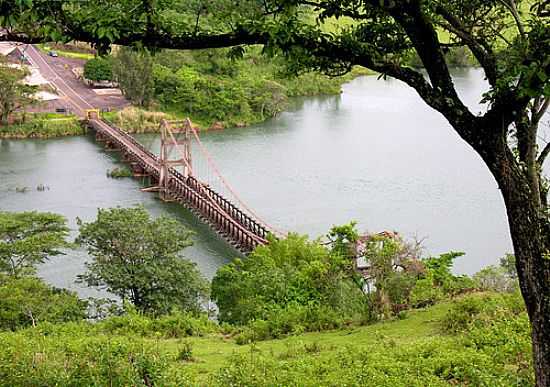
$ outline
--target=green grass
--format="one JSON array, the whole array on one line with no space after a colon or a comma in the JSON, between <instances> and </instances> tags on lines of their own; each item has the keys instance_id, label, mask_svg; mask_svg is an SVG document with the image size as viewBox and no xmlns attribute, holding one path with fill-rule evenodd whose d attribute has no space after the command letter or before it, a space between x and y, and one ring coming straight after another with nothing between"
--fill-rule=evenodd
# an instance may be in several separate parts
<instances>
[{"instance_id":1,"label":"green grass","mask_svg":"<svg viewBox=\"0 0 550 387\"><path fill-rule=\"evenodd\" d=\"M53 48L45 44L39 44L38 46L41 51L45 53L49 53L49 51L54 51L61 57L71 58L76 59L89 60L95 57L95 55L93 54L80 52L76 52L63 50L59 50L55 48Z\"/></svg>"},{"instance_id":2,"label":"green grass","mask_svg":"<svg viewBox=\"0 0 550 387\"><path fill-rule=\"evenodd\" d=\"M531 385L530 344L527 319L518 294L516 312L510 306L510 296L494 294L476 294L458 302L447 301L423 310L409 311L406 317L365 326L332 331L309 333L239 346L231 334L223 334L224 328L204 320L187 320L184 315L169 317L160 324L136 314L95 324L82 322L53 325L45 323L13 333L0 333L3 350L0 354L0 379L11 385L133 385L145 374L156 379L156 385L272 386L366 385L370 386ZM464 328L454 334L446 330L443 323L447 317L466 318ZM469 306L475 301L477 314L471 315Z\"/></svg>"},{"instance_id":3,"label":"green grass","mask_svg":"<svg viewBox=\"0 0 550 387\"><path fill-rule=\"evenodd\" d=\"M361 349L383 345L383 340L392 338L398 346L410 344L429 338L437 337L443 341L453 340L439 334L439 322L448 309L448 304L441 304L429 309L411 312L407 319L379 323L368 326L344 330L314 333L308 333L283 339L264 341L253 344L253 349L273 360L277 360L288 356L289 351L317 344L325 350L315 355L303 354L299 356L306 358L310 357L330 359L335 353L337 348L348 348ZM198 361L185 365L189 375L200 383L207 383L209 377L216 374L219 370L227 365L227 360L234 355L250 355L251 345L236 345L233 340L217 337L195 338L185 339L193 344L193 357ZM163 348L175 356L179 342L175 340L164 341Z\"/></svg>"},{"instance_id":4,"label":"green grass","mask_svg":"<svg viewBox=\"0 0 550 387\"><path fill-rule=\"evenodd\" d=\"M18 139L27 138L48 138L73 135L85 134L85 129L81 124L80 120L75 115L65 115L53 113L38 113L36 114L27 114L25 121L4 126L0 126L0 138L14 138Z\"/></svg>"}]
</instances>

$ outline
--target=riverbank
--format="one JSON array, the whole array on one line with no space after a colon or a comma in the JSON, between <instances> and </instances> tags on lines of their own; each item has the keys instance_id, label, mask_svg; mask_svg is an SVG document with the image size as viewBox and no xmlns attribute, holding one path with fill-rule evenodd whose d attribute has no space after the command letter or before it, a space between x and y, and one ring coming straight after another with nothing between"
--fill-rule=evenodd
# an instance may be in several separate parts
<instances>
[{"instance_id":1,"label":"riverbank","mask_svg":"<svg viewBox=\"0 0 550 387\"><path fill-rule=\"evenodd\" d=\"M190 117L193 123L202 131L244 127L264 122L274 117L273 115L255 114L249 111L244 114L238 111L229 112L221 120L212 120L200 112L191 112L177 109L173 107L159 107L161 111L149 110L131 106L118 111L102 113L102 117L117 126L132 134L151 133L157 132L162 119L174 120ZM76 116L51 113L27 113L24 117L20 114L14 118L15 123L0 127L0 139L23 139L30 138L43 139L86 134L87 129L83 121ZM284 95L277 97L285 100L279 101L281 113L289 107L289 98L336 95L342 93L342 85L360 76L368 75L372 73L361 68L355 68L353 71L341 77L335 77L331 78L317 73L310 73L281 80L280 86Z\"/></svg>"},{"instance_id":2,"label":"riverbank","mask_svg":"<svg viewBox=\"0 0 550 387\"><path fill-rule=\"evenodd\" d=\"M0 139L26 139L31 138L38 139L42 139L67 136L81 135L86 133L86 129L82 122L77 116L71 115L66 115L51 113L27 113L24 117L20 116L15 117L15 121L8 125L4 125L0 126Z\"/></svg>"}]
</instances>

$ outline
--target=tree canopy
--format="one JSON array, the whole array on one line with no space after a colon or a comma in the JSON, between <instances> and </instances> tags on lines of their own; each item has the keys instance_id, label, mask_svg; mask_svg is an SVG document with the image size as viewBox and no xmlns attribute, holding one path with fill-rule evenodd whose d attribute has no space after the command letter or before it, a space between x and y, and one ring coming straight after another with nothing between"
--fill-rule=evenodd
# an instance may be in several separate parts
<instances>
[{"instance_id":1,"label":"tree canopy","mask_svg":"<svg viewBox=\"0 0 550 387\"><path fill-rule=\"evenodd\" d=\"M94 81L109 81L113 79L112 65L111 60L103 57L97 57L87 61L84 67L84 74L83 74L85 78Z\"/></svg>"},{"instance_id":2,"label":"tree canopy","mask_svg":"<svg viewBox=\"0 0 550 387\"><path fill-rule=\"evenodd\" d=\"M14 213L8 212L0 212L0 273L5 273L11 276L18 276L35 273L37 265L42 263L50 257L63 254L60 248L67 247L66 237L69 236L65 218L60 215L51 213L25 212Z\"/></svg>"},{"instance_id":3,"label":"tree canopy","mask_svg":"<svg viewBox=\"0 0 550 387\"><path fill-rule=\"evenodd\" d=\"M86 263L87 271L78 279L88 285L106 289L117 296L134 304L139 311L155 314L164 314L175 308L187 311L198 311L208 289L207 284L194 263L180 257L181 250L191 245L190 234L179 222L171 218L163 217L152 219L143 207L127 208L99 209L96 220L88 223L78 220L80 231L77 241L85 246L93 261Z\"/></svg>"},{"instance_id":4,"label":"tree canopy","mask_svg":"<svg viewBox=\"0 0 550 387\"><path fill-rule=\"evenodd\" d=\"M36 90L36 87L23 84L21 81L28 74L26 70L10 67L0 59L0 119L1 123L6 124L8 121L9 115L19 108L24 107L34 102L33 95Z\"/></svg>"}]
</instances>

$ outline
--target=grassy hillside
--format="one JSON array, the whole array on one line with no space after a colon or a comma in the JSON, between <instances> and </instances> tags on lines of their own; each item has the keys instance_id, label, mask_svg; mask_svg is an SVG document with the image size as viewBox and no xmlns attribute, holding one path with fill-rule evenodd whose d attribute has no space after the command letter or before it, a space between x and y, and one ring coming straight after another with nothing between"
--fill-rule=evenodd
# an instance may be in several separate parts
<instances>
[{"instance_id":1,"label":"grassy hillside","mask_svg":"<svg viewBox=\"0 0 550 387\"><path fill-rule=\"evenodd\" d=\"M411 386L482 385L493 386L532 385L528 323L519 295L495 294L476 294L421 310L412 311L398 319L372 325L322 333L310 333L244 345L237 345L230 332L204 319L200 320L181 315L152 320L137 315L114 318L95 324L87 323L47 324L13 333L0 333L0 385L115 385L259 385L311 386L326 385Z\"/></svg>"}]
</instances>

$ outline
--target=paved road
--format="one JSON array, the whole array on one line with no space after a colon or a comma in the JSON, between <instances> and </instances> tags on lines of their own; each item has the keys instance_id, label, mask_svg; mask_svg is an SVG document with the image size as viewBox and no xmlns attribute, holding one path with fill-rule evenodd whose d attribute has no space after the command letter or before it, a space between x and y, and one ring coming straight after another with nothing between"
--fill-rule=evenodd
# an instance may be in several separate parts
<instances>
[{"instance_id":1,"label":"paved road","mask_svg":"<svg viewBox=\"0 0 550 387\"><path fill-rule=\"evenodd\" d=\"M38 68L42 75L55 86L59 94L61 94L72 107L74 113L84 118L86 114L86 109L92 109L95 107L82 97L79 93L74 90L74 86L70 85L68 81L64 79L66 74L61 75L50 65L44 57L45 54L41 53L35 46L30 45L26 51L26 55L33 66Z\"/></svg>"},{"instance_id":2,"label":"paved road","mask_svg":"<svg viewBox=\"0 0 550 387\"><path fill-rule=\"evenodd\" d=\"M26 55L33 66L38 68L42 75L55 86L62 97L62 102L60 106L65 106L70 108L74 114L84 117L86 109L95 109L93 108L112 110L112 109L119 110L130 104L122 95L99 95L79 80L75 76L71 70L74 67L80 67L84 66L85 61L78 59L59 57L51 57L41 51L35 46L29 45L26 51Z\"/></svg>"}]
</instances>

